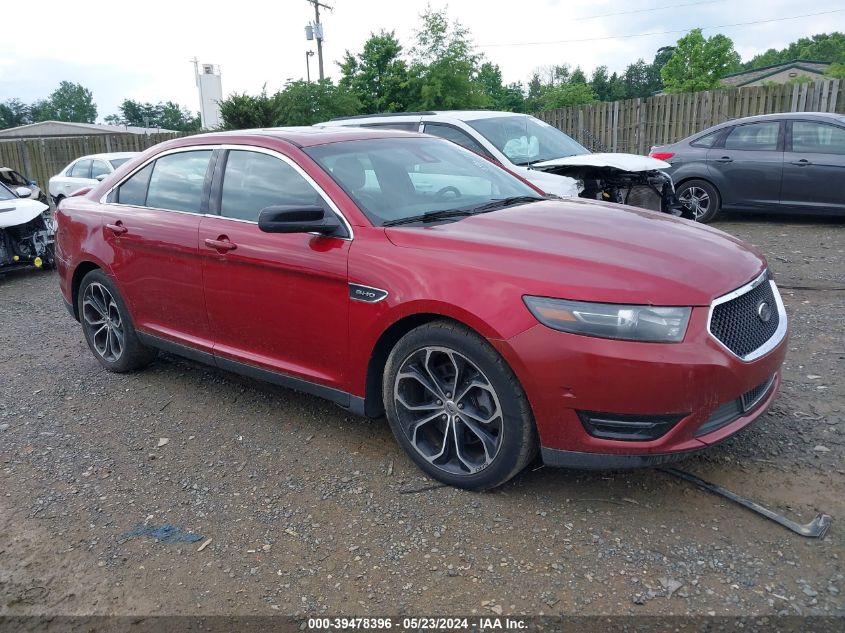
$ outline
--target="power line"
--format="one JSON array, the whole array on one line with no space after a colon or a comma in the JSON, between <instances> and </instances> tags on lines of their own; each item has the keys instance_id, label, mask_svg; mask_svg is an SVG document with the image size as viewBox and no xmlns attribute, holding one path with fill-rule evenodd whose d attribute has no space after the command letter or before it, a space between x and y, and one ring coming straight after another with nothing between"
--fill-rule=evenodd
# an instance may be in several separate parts
<instances>
[{"instance_id":1,"label":"power line","mask_svg":"<svg viewBox=\"0 0 845 633\"><path fill-rule=\"evenodd\" d=\"M715 25L704 27L693 27L655 32L588 38L548 41L484 44L477 45L481 48L520 46L528 46L573 43L635 38L680 33L685 33L695 28L701 28L701 30L708 30L777 22L836 13L845 11L845 9L837 9L828 11L786 17L729 24Z\"/></svg>"},{"instance_id":2,"label":"power line","mask_svg":"<svg viewBox=\"0 0 845 633\"><path fill-rule=\"evenodd\" d=\"M652 12L667 9L675 9L685 7L707 4L713 4L717 2L723 2L726 0L698 0L698 1L679 4L675 4L649 8L618 12L571 18L570 21L582 21L600 18L634 14Z\"/></svg>"}]
</instances>

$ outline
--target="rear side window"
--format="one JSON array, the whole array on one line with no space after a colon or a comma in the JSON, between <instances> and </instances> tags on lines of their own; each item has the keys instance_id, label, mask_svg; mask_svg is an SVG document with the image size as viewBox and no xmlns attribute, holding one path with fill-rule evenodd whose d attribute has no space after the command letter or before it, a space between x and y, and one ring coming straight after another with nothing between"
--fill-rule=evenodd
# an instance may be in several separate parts
<instances>
[{"instance_id":1,"label":"rear side window","mask_svg":"<svg viewBox=\"0 0 845 633\"><path fill-rule=\"evenodd\" d=\"M68 173L68 177L83 178L90 178L90 173L92 162L92 160L89 159L85 160L81 160L74 164Z\"/></svg>"},{"instance_id":2,"label":"rear side window","mask_svg":"<svg viewBox=\"0 0 845 633\"><path fill-rule=\"evenodd\" d=\"M715 144L723 130L717 130L696 139L689 144L692 146L697 147L710 148Z\"/></svg>"},{"instance_id":3,"label":"rear side window","mask_svg":"<svg viewBox=\"0 0 845 633\"><path fill-rule=\"evenodd\" d=\"M95 160L92 165L91 172L91 178L97 178L98 176L111 173L107 164L103 161Z\"/></svg>"},{"instance_id":4,"label":"rear side window","mask_svg":"<svg viewBox=\"0 0 845 633\"><path fill-rule=\"evenodd\" d=\"M323 206L322 199L315 189L289 164L273 156L257 152L234 150L228 153L222 186L221 207L221 216L257 222L261 210L267 207L277 205Z\"/></svg>"},{"instance_id":5,"label":"rear side window","mask_svg":"<svg viewBox=\"0 0 845 633\"><path fill-rule=\"evenodd\" d=\"M792 142L793 152L821 153L845 155L845 128L821 123L805 121L795 121L792 125Z\"/></svg>"},{"instance_id":6,"label":"rear side window","mask_svg":"<svg viewBox=\"0 0 845 633\"><path fill-rule=\"evenodd\" d=\"M780 122L760 122L735 127L728 135L725 142L725 149L761 151L773 151L778 149Z\"/></svg>"},{"instance_id":7,"label":"rear side window","mask_svg":"<svg viewBox=\"0 0 845 633\"><path fill-rule=\"evenodd\" d=\"M362 125L364 126L362 127L385 129L417 132L419 128L419 122L393 122L391 123L379 123Z\"/></svg>"},{"instance_id":8,"label":"rear side window","mask_svg":"<svg viewBox=\"0 0 845 633\"><path fill-rule=\"evenodd\" d=\"M446 125L433 123L426 123L424 129L425 133L440 137L455 143L478 154L486 154L486 152L477 141L473 139L466 133L454 127Z\"/></svg>"},{"instance_id":9,"label":"rear side window","mask_svg":"<svg viewBox=\"0 0 845 633\"><path fill-rule=\"evenodd\" d=\"M145 206L162 209L196 213L201 213L203 188L212 150L199 150L176 153L164 156L156 160L150 178Z\"/></svg>"},{"instance_id":10,"label":"rear side window","mask_svg":"<svg viewBox=\"0 0 845 633\"><path fill-rule=\"evenodd\" d=\"M136 206L145 206L148 185L153 168L153 163L151 163L131 177L118 187L116 200L118 203Z\"/></svg>"}]
</instances>

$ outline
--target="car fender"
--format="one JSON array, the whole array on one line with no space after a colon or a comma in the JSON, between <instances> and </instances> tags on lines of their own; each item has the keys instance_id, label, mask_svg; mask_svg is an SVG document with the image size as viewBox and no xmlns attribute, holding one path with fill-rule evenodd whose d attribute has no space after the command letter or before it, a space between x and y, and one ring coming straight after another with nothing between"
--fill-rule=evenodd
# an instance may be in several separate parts
<instances>
[{"instance_id":1,"label":"car fender","mask_svg":"<svg viewBox=\"0 0 845 633\"><path fill-rule=\"evenodd\" d=\"M49 208L48 206L35 200L26 198L24 199L16 199L5 201L0 201L0 229L3 229L24 224L36 218Z\"/></svg>"}]
</instances>

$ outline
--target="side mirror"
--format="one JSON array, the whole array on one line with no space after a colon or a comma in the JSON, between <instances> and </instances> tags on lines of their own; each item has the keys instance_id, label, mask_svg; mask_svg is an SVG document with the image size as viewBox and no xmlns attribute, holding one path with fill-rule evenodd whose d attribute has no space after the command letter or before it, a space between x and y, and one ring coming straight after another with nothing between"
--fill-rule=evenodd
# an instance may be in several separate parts
<instances>
[{"instance_id":1,"label":"side mirror","mask_svg":"<svg viewBox=\"0 0 845 633\"><path fill-rule=\"evenodd\" d=\"M97 181L101 182L110 174L99 174L96 178Z\"/></svg>"},{"instance_id":2,"label":"side mirror","mask_svg":"<svg viewBox=\"0 0 845 633\"><path fill-rule=\"evenodd\" d=\"M29 182L29 186L32 187L37 187L38 184L36 180L32 180L30 181Z\"/></svg>"},{"instance_id":3,"label":"side mirror","mask_svg":"<svg viewBox=\"0 0 845 633\"><path fill-rule=\"evenodd\" d=\"M27 187L17 187L15 190L15 194L20 198L29 198L33 193L31 189Z\"/></svg>"},{"instance_id":4,"label":"side mirror","mask_svg":"<svg viewBox=\"0 0 845 633\"><path fill-rule=\"evenodd\" d=\"M305 233L314 232L329 236L337 234L340 228L340 224L334 214L328 213L320 206L276 205L264 208L260 213L258 221L259 230L269 233Z\"/></svg>"}]
</instances>

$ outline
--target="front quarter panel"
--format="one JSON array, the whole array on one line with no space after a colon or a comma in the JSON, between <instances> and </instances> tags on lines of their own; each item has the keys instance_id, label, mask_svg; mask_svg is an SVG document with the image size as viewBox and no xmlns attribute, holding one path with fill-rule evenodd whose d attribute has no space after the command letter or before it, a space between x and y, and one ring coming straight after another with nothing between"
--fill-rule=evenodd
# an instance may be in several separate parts
<instances>
[{"instance_id":1,"label":"front quarter panel","mask_svg":"<svg viewBox=\"0 0 845 633\"><path fill-rule=\"evenodd\" d=\"M73 304L72 283L74 274L79 265L89 261L100 268L110 271L108 254L104 249L102 217L97 208L97 204L84 197L67 199L55 213L57 226L56 239L56 257L62 295L67 302Z\"/></svg>"}]
</instances>

